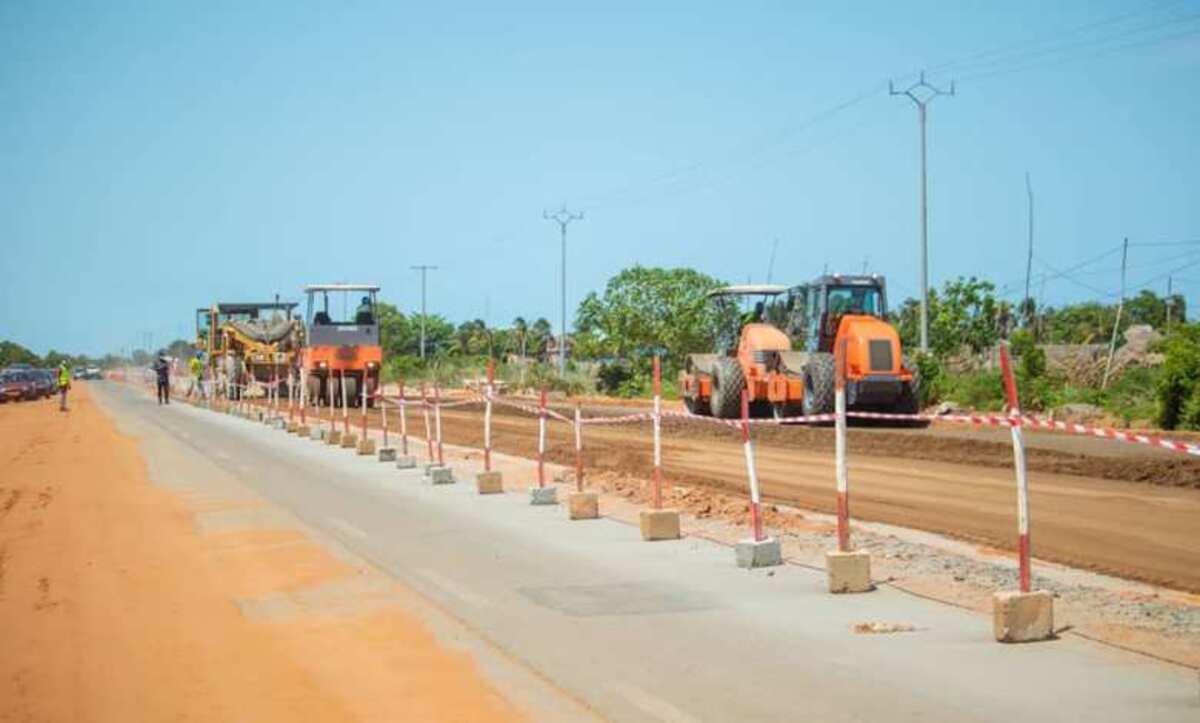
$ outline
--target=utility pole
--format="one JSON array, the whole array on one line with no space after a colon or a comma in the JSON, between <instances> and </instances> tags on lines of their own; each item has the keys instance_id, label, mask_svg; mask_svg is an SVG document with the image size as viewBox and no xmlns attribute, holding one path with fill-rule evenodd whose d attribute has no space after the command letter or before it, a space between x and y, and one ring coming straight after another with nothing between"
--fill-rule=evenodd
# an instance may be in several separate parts
<instances>
[{"instance_id":1,"label":"utility pole","mask_svg":"<svg viewBox=\"0 0 1200 723\"><path fill-rule=\"evenodd\" d=\"M766 284L772 284L773 270L775 262L778 245L778 238L774 238L769 259L768 270L766 280Z\"/></svg>"},{"instance_id":2,"label":"utility pole","mask_svg":"<svg viewBox=\"0 0 1200 723\"><path fill-rule=\"evenodd\" d=\"M1173 277L1168 275L1167 283L1166 310L1165 331L1169 334L1172 313L1172 309L1174 302L1172 291L1172 285Z\"/></svg>"},{"instance_id":3,"label":"utility pole","mask_svg":"<svg viewBox=\"0 0 1200 723\"><path fill-rule=\"evenodd\" d=\"M436 265L414 265L409 268L420 272L421 280L421 312L420 335L420 356L423 362L426 358L426 318L427 314L426 307L426 289L427 271L439 269Z\"/></svg>"},{"instance_id":4,"label":"utility pole","mask_svg":"<svg viewBox=\"0 0 1200 723\"><path fill-rule=\"evenodd\" d=\"M547 211L542 212L544 219L556 222L560 226L561 248L561 330L559 345L559 365L560 375L565 374L566 350L566 249L567 227L572 221L583 220L584 216L582 212L575 214L568 211L564 203L559 210L552 214Z\"/></svg>"},{"instance_id":5,"label":"utility pole","mask_svg":"<svg viewBox=\"0 0 1200 723\"><path fill-rule=\"evenodd\" d=\"M1126 286L1126 268L1128 245L1128 238L1126 237L1123 244L1121 275L1121 284L1120 299L1115 320L1110 342L1110 347L1106 363L1105 370L1102 381L1102 389L1106 389L1109 380L1115 349L1119 326L1121 320L1125 298Z\"/></svg>"},{"instance_id":6,"label":"utility pole","mask_svg":"<svg viewBox=\"0 0 1200 723\"><path fill-rule=\"evenodd\" d=\"M1030 295L1031 272L1033 253L1034 222L1033 213L1033 195L1029 171L1025 175L1028 203L1028 248L1024 298L1025 312L1024 326L1028 327L1032 310L1028 308L1032 302Z\"/></svg>"},{"instance_id":7,"label":"utility pole","mask_svg":"<svg viewBox=\"0 0 1200 723\"><path fill-rule=\"evenodd\" d=\"M941 90L926 81L923 70L918 81L904 90L897 91L889 81L889 93L894 96L899 95L907 96L918 108L920 137L921 165L920 213L921 225L920 325L920 348L923 353L928 352L928 232L927 193L927 105L937 97L944 95L955 96L955 86L952 81L948 92Z\"/></svg>"}]
</instances>

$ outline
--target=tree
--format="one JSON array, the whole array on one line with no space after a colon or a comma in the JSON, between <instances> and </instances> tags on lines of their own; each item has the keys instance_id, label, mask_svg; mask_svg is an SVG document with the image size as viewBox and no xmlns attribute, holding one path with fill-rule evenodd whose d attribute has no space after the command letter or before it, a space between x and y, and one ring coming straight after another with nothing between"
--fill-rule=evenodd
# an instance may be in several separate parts
<instances>
[{"instance_id":1,"label":"tree","mask_svg":"<svg viewBox=\"0 0 1200 723\"><path fill-rule=\"evenodd\" d=\"M553 332L551 324L543 317L539 317L530 328L528 332L528 352L536 356L540 356L545 354L549 341L553 336Z\"/></svg>"},{"instance_id":2,"label":"tree","mask_svg":"<svg viewBox=\"0 0 1200 723\"><path fill-rule=\"evenodd\" d=\"M960 277L945 282L940 293L935 289L930 289L928 303L930 345L932 354L941 358L957 353L965 346L976 353L992 347L999 340L1011 321L1012 309L1011 304L996 299L994 284L985 280ZM904 347L916 349L919 342L919 303L914 299L907 299L894 316Z\"/></svg>"},{"instance_id":3,"label":"tree","mask_svg":"<svg viewBox=\"0 0 1200 723\"><path fill-rule=\"evenodd\" d=\"M529 330L526 320L523 317L519 316L513 320L512 325L513 340L516 347L509 351L519 354L523 359L527 354L527 346Z\"/></svg>"},{"instance_id":4,"label":"tree","mask_svg":"<svg viewBox=\"0 0 1200 723\"><path fill-rule=\"evenodd\" d=\"M670 365L678 366L686 354L714 349L719 332L737 323L737 306L727 299L708 299L707 292L724 284L718 280L689 268L664 269L633 266L622 271L609 280L602 296L592 292L581 302L576 315L577 336L586 343L592 355L627 357L662 352Z\"/></svg>"},{"instance_id":5,"label":"tree","mask_svg":"<svg viewBox=\"0 0 1200 723\"><path fill-rule=\"evenodd\" d=\"M28 349L19 344L9 341L2 341L0 344L0 368L19 363L34 365L38 365L41 361L37 355Z\"/></svg>"},{"instance_id":6,"label":"tree","mask_svg":"<svg viewBox=\"0 0 1200 723\"><path fill-rule=\"evenodd\" d=\"M1163 371L1156 388L1159 404L1159 425L1165 429L1187 428L1192 429L1200 428L1200 324L1172 324L1171 332L1162 345L1165 356Z\"/></svg>"}]
</instances>

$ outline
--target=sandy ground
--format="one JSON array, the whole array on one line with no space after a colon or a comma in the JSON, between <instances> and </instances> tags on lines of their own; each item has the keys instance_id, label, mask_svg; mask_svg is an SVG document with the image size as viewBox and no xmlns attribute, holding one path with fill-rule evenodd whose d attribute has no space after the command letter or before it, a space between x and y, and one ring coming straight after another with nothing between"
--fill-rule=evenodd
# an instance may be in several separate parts
<instances>
[{"instance_id":1,"label":"sandy ground","mask_svg":"<svg viewBox=\"0 0 1200 723\"><path fill-rule=\"evenodd\" d=\"M54 401L0 406L0 623L5 635L0 663L0 721L113 720L518 720L523 716L483 678L468 654L446 649L417 617L393 602L412 594L388 581L363 582L360 573L297 530L268 532L237 529L198 534L195 514L220 511L221 500L187 500L171 489L151 484L134 440L121 435L91 401L85 384L77 384L70 413L60 414ZM310 590L318 598L323 586L349 582L362 589L332 605L295 609L286 614L255 615L281 596Z\"/></svg>"}]
</instances>

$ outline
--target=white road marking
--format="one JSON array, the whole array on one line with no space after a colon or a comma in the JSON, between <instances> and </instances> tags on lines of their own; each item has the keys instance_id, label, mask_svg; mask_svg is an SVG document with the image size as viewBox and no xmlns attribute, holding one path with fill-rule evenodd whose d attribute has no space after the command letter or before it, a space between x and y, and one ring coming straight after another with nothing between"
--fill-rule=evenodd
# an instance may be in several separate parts
<instances>
[{"instance_id":1,"label":"white road marking","mask_svg":"<svg viewBox=\"0 0 1200 723\"><path fill-rule=\"evenodd\" d=\"M431 569L423 568L414 571L429 583L446 593L476 607L487 607L492 604L489 599L470 590Z\"/></svg>"},{"instance_id":2,"label":"white road marking","mask_svg":"<svg viewBox=\"0 0 1200 723\"><path fill-rule=\"evenodd\" d=\"M331 525L337 528L347 534L360 539L366 539L368 534L350 523L339 518L331 517L327 520Z\"/></svg>"},{"instance_id":3,"label":"white road marking","mask_svg":"<svg viewBox=\"0 0 1200 723\"><path fill-rule=\"evenodd\" d=\"M617 682L610 685L612 690L643 712L665 723L700 723L698 719L682 711L667 701L652 694L635 685L625 682Z\"/></svg>"}]
</instances>

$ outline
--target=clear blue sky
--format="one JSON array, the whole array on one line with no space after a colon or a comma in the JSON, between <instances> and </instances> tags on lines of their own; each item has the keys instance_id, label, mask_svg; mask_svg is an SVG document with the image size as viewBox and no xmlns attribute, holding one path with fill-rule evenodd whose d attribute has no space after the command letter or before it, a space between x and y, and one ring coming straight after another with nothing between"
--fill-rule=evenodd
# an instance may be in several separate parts
<instances>
[{"instance_id":1,"label":"clear blue sky","mask_svg":"<svg viewBox=\"0 0 1200 723\"><path fill-rule=\"evenodd\" d=\"M764 280L773 238L780 239L774 280L800 283L822 271L871 269L888 275L895 302L917 287L917 112L907 100L887 95L886 81L928 66L939 84L957 78L958 96L935 100L930 112L931 278L981 273L1003 284L1023 279L1026 226L1024 172L1031 172L1037 201L1037 269L1066 269L1121 242L1200 241L1200 2L876 2L835 9L824 3L525 4L230 2L12 2L0 5L0 272L0 335L34 348L100 353L127 347L151 330L157 342L191 334L193 309L217 301L298 297L303 283L333 280L379 282L387 299L410 311L420 303L414 263L439 264L430 278L430 309L457 321L478 316L498 325L520 315L558 320L558 235L540 213L563 202L588 214L570 230L569 307L628 264L687 265L732 281ZM1135 246L1130 259L1131 286L1174 269L1192 307L1200 303L1199 246ZM1048 304L1095 296L1083 284L1115 293L1120 257L1113 256L1045 284Z\"/></svg>"}]
</instances>

